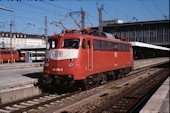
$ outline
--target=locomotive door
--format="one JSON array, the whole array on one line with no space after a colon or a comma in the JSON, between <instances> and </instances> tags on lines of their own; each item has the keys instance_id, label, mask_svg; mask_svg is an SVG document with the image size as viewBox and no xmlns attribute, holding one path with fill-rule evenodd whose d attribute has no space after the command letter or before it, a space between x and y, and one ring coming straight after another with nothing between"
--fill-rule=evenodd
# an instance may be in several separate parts
<instances>
[{"instance_id":1,"label":"locomotive door","mask_svg":"<svg viewBox=\"0 0 170 113\"><path fill-rule=\"evenodd\" d=\"M89 70L93 69L93 51L92 40L91 39L87 39L87 50L88 64L88 68Z\"/></svg>"}]
</instances>

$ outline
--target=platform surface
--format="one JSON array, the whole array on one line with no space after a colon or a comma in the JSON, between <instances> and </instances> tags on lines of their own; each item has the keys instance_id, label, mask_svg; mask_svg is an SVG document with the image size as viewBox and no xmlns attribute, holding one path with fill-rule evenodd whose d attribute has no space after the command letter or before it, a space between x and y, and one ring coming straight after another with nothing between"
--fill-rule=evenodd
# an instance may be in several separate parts
<instances>
[{"instance_id":1,"label":"platform surface","mask_svg":"<svg viewBox=\"0 0 170 113\"><path fill-rule=\"evenodd\" d=\"M35 67L39 67L43 66L43 62L36 62L30 63L22 62L19 62L15 63L6 63L0 64L0 70L10 69L23 68L28 68Z\"/></svg>"},{"instance_id":2,"label":"platform surface","mask_svg":"<svg viewBox=\"0 0 170 113\"><path fill-rule=\"evenodd\" d=\"M3 90L9 89L14 87L30 84L36 83L38 78L42 72L42 69L44 68L40 67L34 67L32 68L21 68L6 70L0 70L0 93Z\"/></svg>"},{"instance_id":3,"label":"platform surface","mask_svg":"<svg viewBox=\"0 0 170 113\"><path fill-rule=\"evenodd\" d=\"M156 64L162 64L168 62L170 62L170 59L167 57L163 57L159 58L152 58L148 59L136 60L134 62L134 70L139 69L144 67L148 67L146 66L150 67L154 66Z\"/></svg>"},{"instance_id":4,"label":"platform surface","mask_svg":"<svg viewBox=\"0 0 170 113\"><path fill-rule=\"evenodd\" d=\"M159 88L150 99L145 105L140 112L141 113L169 113L169 101L168 103L169 97L169 81L170 77L169 76L166 80Z\"/></svg>"}]
</instances>

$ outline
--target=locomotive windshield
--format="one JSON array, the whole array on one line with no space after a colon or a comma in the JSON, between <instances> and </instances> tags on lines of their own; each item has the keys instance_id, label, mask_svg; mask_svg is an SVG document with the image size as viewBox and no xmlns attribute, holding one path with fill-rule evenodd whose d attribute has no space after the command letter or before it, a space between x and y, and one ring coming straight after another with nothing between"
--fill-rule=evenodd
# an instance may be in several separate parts
<instances>
[{"instance_id":1,"label":"locomotive windshield","mask_svg":"<svg viewBox=\"0 0 170 113\"><path fill-rule=\"evenodd\" d=\"M79 45L80 39L64 39L63 48L73 48L78 49L79 47Z\"/></svg>"},{"instance_id":2,"label":"locomotive windshield","mask_svg":"<svg viewBox=\"0 0 170 113\"><path fill-rule=\"evenodd\" d=\"M55 39L50 39L48 40L47 49L50 49L57 48L58 42L58 40L57 39L53 40Z\"/></svg>"}]
</instances>

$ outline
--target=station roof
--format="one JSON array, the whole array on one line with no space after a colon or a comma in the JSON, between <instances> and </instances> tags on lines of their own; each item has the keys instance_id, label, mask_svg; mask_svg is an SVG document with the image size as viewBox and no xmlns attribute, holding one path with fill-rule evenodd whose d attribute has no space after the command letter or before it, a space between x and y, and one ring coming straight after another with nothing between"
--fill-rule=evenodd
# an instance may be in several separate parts
<instances>
[{"instance_id":1,"label":"station roof","mask_svg":"<svg viewBox=\"0 0 170 113\"><path fill-rule=\"evenodd\" d=\"M170 20L158 20L154 21L149 21L135 22L131 22L116 24L109 24L106 26L103 27L119 27L132 26L140 26L149 25L149 26L153 25L154 26L159 24L162 25L164 24L168 26L170 21Z\"/></svg>"},{"instance_id":2,"label":"station roof","mask_svg":"<svg viewBox=\"0 0 170 113\"><path fill-rule=\"evenodd\" d=\"M160 46L150 44L139 42L129 42L133 45L132 46L142 47L156 49L163 50L170 51L170 48L168 48Z\"/></svg>"}]
</instances>

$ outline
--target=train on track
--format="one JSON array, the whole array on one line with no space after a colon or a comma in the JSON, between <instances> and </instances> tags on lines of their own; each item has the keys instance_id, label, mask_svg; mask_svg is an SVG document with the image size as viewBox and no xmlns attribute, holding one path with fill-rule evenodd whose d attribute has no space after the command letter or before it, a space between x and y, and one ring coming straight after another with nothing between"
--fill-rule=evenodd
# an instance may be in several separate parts
<instances>
[{"instance_id":1,"label":"train on track","mask_svg":"<svg viewBox=\"0 0 170 113\"><path fill-rule=\"evenodd\" d=\"M68 88L75 86L78 87L90 86L96 84L100 84L100 83L114 78L116 79L129 73L133 68L134 63L133 56L133 51L131 43L127 42L122 39L117 39L111 34L95 31L85 29L85 30L76 31L72 31L66 32L60 35L56 35L49 37L48 42L45 58L44 68L43 70L44 76L39 79L39 85L44 86L54 87L59 87L64 86Z\"/></svg>"},{"instance_id":2,"label":"train on track","mask_svg":"<svg viewBox=\"0 0 170 113\"><path fill-rule=\"evenodd\" d=\"M7 62L11 60L12 59L19 62L25 62L27 58L31 58L32 61L42 61L44 60L45 52L44 50L38 51L34 50L30 51L13 50L12 50L8 48L0 48L0 60L3 60L3 62Z\"/></svg>"},{"instance_id":3,"label":"train on track","mask_svg":"<svg viewBox=\"0 0 170 113\"><path fill-rule=\"evenodd\" d=\"M17 50L12 50L5 48L0 48L0 59L4 61L5 62L11 59L11 56L14 60L15 58L15 61L19 61L20 59L19 54Z\"/></svg>"}]
</instances>

